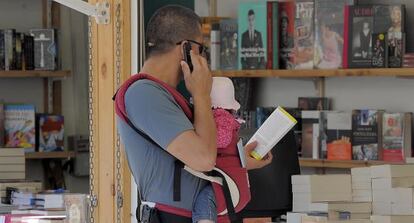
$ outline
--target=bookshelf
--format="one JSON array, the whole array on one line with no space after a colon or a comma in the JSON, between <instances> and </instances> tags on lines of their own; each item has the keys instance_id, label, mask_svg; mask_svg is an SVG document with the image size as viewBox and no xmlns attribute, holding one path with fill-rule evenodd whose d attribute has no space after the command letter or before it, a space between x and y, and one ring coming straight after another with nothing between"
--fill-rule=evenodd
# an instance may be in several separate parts
<instances>
[{"instance_id":1,"label":"bookshelf","mask_svg":"<svg viewBox=\"0 0 414 223\"><path fill-rule=\"evenodd\" d=\"M72 73L68 70L50 71L30 70L18 70L6 71L2 70L1 72L0 70L0 78L58 78L69 77Z\"/></svg>"},{"instance_id":2,"label":"bookshelf","mask_svg":"<svg viewBox=\"0 0 414 223\"><path fill-rule=\"evenodd\" d=\"M221 71L213 71L211 75L215 76L238 77L270 77L293 78L309 78L350 77L414 77L414 68L363 68L361 69L334 69L318 70L314 69L310 70L243 70Z\"/></svg>"},{"instance_id":3,"label":"bookshelf","mask_svg":"<svg viewBox=\"0 0 414 223\"><path fill-rule=\"evenodd\" d=\"M26 159L67 159L74 158L76 155L77 154L73 151L65 151L61 152L36 152L26 153L25 156Z\"/></svg>"},{"instance_id":4,"label":"bookshelf","mask_svg":"<svg viewBox=\"0 0 414 223\"><path fill-rule=\"evenodd\" d=\"M344 160L334 160L316 159L304 158L300 158L299 160L301 168L302 167L324 168L351 169L349 168L362 167L367 167L375 165L392 164L404 164L402 163L395 163L383 161L376 161Z\"/></svg>"}]
</instances>

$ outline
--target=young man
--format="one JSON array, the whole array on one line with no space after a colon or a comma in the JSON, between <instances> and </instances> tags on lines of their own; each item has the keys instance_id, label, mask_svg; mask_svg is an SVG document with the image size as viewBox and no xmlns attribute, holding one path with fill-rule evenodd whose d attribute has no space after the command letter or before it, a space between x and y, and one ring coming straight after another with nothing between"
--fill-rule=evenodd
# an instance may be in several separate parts
<instances>
[{"instance_id":1,"label":"young man","mask_svg":"<svg viewBox=\"0 0 414 223\"><path fill-rule=\"evenodd\" d=\"M140 73L144 73L156 78L175 88L183 77L187 88L192 95L194 107L194 123L190 122L181 108L167 91L157 83L149 80L140 80L131 85L125 93L125 105L128 116L133 125L152 138L162 149L149 142L138 134L124 121L118 120L118 128L122 141L125 145L127 157L132 173L140 191L142 200L175 207L188 211L192 210L194 201L201 189L205 186L206 182L182 170L181 183L181 200L173 201L174 165L176 158L192 169L200 171L209 171L214 167L216 158L216 129L212 113L210 95L212 80L211 74L206 61L202 56L204 48L202 44L201 22L199 17L192 11L180 6L165 6L157 11L148 22L146 34L147 58ZM191 57L194 69L191 73L189 67L183 60L183 46L187 41L192 45ZM260 168L270 163L272 159L271 155L267 160L258 161L247 155L248 169ZM169 222L191 222L191 218L172 221L172 215L165 212L159 211L159 217L162 223ZM255 144L246 145L246 153L254 149Z\"/></svg>"}]
</instances>

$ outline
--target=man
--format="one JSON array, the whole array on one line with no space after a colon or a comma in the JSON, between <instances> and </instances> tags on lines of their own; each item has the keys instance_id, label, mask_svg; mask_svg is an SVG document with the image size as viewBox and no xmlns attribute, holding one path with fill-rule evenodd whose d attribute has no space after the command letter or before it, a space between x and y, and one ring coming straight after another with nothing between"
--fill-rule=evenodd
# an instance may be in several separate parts
<instances>
[{"instance_id":1,"label":"man","mask_svg":"<svg viewBox=\"0 0 414 223\"><path fill-rule=\"evenodd\" d=\"M209 171L214 167L216 158L216 129L212 114L210 94L212 79L206 60L202 55L204 48L202 44L201 20L194 12L186 8L178 6L165 6L157 11L150 20L147 26L146 38L147 50L147 59L144 64L141 72L156 78L175 88L183 77L187 88L192 95L194 107L194 123L190 122L181 108L170 94L158 84L149 80L140 80L131 85L125 93L125 105L128 116L133 125L152 138L162 149L149 142L138 134L127 124L118 118L118 129L125 148L129 165L143 200L180 208L186 211L191 211L195 200L200 190L208 183L182 170L181 183L181 201L173 201L173 187L174 165L176 158L192 169L200 171ZM194 69L191 73L189 67L183 60L183 46L186 42L192 44L191 56ZM271 155L263 161L257 161L247 155L248 169L260 168L270 163L272 159ZM191 219L183 218L175 221L177 216L159 211L159 217L162 223L169 222L191 222ZM246 146L246 154L257 145L251 144Z\"/></svg>"},{"instance_id":2,"label":"man","mask_svg":"<svg viewBox=\"0 0 414 223\"><path fill-rule=\"evenodd\" d=\"M242 34L241 45L241 53L242 57L241 59L242 69L265 69L265 59L264 55L265 51L263 48L262 36L261 33L254 28L255 24L255 13L251 8L248 12L248 29Z\"/></svg>"},{"instance_id":3,"label":"man","mask_svg":"<svg viewBox=\"0 0 414 223\"><path fill-rule=\"evenodd\" d=\"M363 25L361 30L359 34L360 36L360 47L362 58L368 58L372 56L370 54L371 50L371 41L372 41L370 25L368 22L363 22Z\"/></svg>"}]
</instances>

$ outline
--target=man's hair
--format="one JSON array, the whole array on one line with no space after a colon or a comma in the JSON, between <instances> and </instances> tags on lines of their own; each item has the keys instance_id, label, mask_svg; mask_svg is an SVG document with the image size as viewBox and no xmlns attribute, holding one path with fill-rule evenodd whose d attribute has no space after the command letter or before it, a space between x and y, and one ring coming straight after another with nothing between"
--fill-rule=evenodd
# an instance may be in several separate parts
<instances>
[{"instance_id":1,"label":"man's hair","mask_svg":"<svg viewBox=\"0 0 414 223\"><path fill-rule=\"evenodd\" d=\"M150 19L147 25L146 36L146 47L147 57L148 57L165 53L175 47L177 42L188 39L195 40L193 39L201 35L200 27L201 25L201 19L195 12L182 6L174 5L168 5L157 10Z\"/></svg>"},{"instance_id":2,"label":"man's hair","mask_svg":"<svg viewBox=\"0 0 414 223\"><path fill-rule=\"evenodd\" d=\"M254 15L255 14L253 9L250 9L248 12L248 16Z\"/></svg>"}]
</instances>

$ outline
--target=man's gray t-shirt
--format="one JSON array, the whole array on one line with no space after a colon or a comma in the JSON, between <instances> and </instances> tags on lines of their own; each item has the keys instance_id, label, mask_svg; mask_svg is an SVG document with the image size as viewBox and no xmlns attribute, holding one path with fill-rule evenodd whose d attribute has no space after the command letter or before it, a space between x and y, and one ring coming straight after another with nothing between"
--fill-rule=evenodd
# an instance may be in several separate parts
<instances>
[{"instance_id":1,"label":"man's gray t-shirt","mask_svg":"<svg viewBox=\"0 0 414 223\"><path fill-rule=\"evenodd\" d=\"M143 200L169 205L176 207L192 210L193 204L198 193L206 184L206 182L182 170L181 183L181 200L177 202L173 202L173 189L174 167L175 158L166 151L169 144L179 135L185 131L194 129L193 125L185 115L181 108L167 91L155 82L148 80L139 80L130 86L125 95L125 101L126 111L131 122L148 135L164 149L162 149L152 144L144 139L122 120L117 119L117 124L121 139L125 146L126 153L130 168L140 191Z\"/></svg>"}]
</instances>

